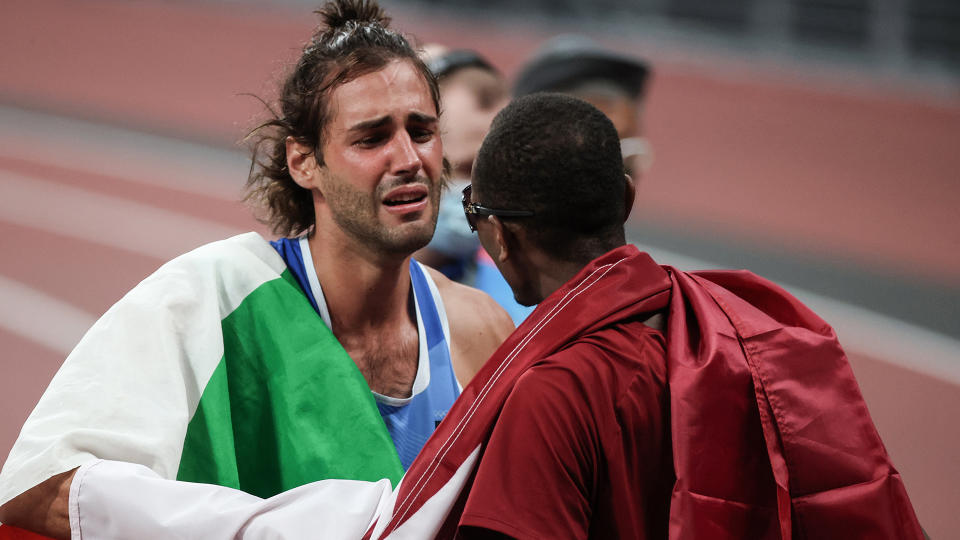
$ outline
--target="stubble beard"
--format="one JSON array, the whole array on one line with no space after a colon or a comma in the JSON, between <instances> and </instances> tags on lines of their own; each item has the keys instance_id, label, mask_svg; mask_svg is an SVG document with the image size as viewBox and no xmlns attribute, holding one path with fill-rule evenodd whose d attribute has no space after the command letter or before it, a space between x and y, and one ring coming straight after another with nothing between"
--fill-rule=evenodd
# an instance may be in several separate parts
<instances>
[{"instance_id":1,"label":"stubble beard","mask_svg":"<svg viewBox=\"0 0 960 540\"><path fill-rule=\"evenodd\" d=\"M424 211L428 213L429 219L416 218L389 228L380 221L379 211L383 194L396 187L398 183L381 185L371 194L356 189L347 182L338 180L328 183L325 198L331 212L332 217L337 226L360 244L374 252L407 257L427 245L432 238L437 222L441 181L434 181L424 177L419 177L416 181L427 186L429 194L428 206ZM404 184L413 182L399 182Z\"/></svg>"}]
</instances>

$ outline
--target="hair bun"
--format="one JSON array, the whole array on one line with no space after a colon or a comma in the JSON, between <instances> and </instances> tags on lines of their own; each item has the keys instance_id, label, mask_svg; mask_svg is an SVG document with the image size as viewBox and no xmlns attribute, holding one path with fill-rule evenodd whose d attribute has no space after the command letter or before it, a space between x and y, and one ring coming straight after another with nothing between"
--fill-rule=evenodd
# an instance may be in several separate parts
<instances>
[{"instance_id":1,"label":"hair bun","mask_svg":"<svg viewBox=\"0 0 960 540\"><path fill-rule=\"evenodd\" d=\"M384 28L388 27L391 20L377 3L371 0L332 0L314 12L319 15L323 24L331 30L335 30L346 27L351 23L358 25L376 23Z\"/></svg>"}]
</instances>

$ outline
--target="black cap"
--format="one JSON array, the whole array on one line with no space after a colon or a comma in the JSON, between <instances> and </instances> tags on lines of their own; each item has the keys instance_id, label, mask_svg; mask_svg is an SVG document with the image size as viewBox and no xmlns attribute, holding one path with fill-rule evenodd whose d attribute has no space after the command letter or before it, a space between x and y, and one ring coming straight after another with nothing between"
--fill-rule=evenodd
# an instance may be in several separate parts
<instances>
[{"instance_id":1,"label":"black cap","mask_svg":"<svg viewBox=\"0 0 960 540\"><path fill-rule=\"evenodd\" d=\"M428 61L427 65L437 79L441 79L461 69L469 67L478 67L494 73L499 73L487 60L474 51L463 49L457 49L448 51L433 58Z\"/></svg>"},{"instance_id":2,"label":"black cap","mask_svg":"<svg viewBox=\"0 0 960 540\"><path fill-rule=\"evenodd\" d=\"M548 41L541 47L521 70L514 85L514 96L517 97L535 92L550 91L562 92L573 88L585 82L600 80L610 82L620 87L630 96L637 97L642 96L649 69L647 63L642 60L616 52L604 49L588 38L580 35L562 35Z\"/></svg>"}]
</instances>

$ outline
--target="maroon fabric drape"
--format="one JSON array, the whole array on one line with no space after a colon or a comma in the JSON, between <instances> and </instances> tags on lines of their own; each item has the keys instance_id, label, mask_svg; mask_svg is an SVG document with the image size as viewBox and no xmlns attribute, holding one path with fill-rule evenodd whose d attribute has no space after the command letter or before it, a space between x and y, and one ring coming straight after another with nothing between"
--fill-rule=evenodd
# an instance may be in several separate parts
<instances>
[{"instance_id":1,"label":"maroon fabric drape","mask_svg":"<svg viewBox=\"0 0 960 540\"><path fill-rule=\"evenodd\" d=\"M923 536L899 475L893 467L868 412L848 362L832 329L822 319L774 284L748 272L701 272L689 274L670 269L673 291L668 319L667 344L674 458L677 481L671 503L671 538L809 538L813 539L888 538L919 539Z\"/></svg>"}]
</instances>

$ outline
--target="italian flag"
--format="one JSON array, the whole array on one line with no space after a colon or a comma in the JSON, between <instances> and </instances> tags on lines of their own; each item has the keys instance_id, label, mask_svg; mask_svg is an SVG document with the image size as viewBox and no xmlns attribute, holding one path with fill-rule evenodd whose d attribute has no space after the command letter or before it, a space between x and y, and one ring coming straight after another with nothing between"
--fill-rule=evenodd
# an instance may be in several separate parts
<instances>
[{"instance_id":1,"label":"italian flag","mask_svg":"<svg viewBox=\"0 0 960 540\"><path fill-rule=\"evenodd\" d=\"M0 505L47 478L99 458L143 464L164 478L219 484L265 497L317 480L335 478L375 481L386 477L396 485L404 471L363 376L308 301L282 259L258 233L248 233L198 248L166 264L128 293L91 328L64 363L25 424L0 475Z\"/></svg>"}]
</instances>

